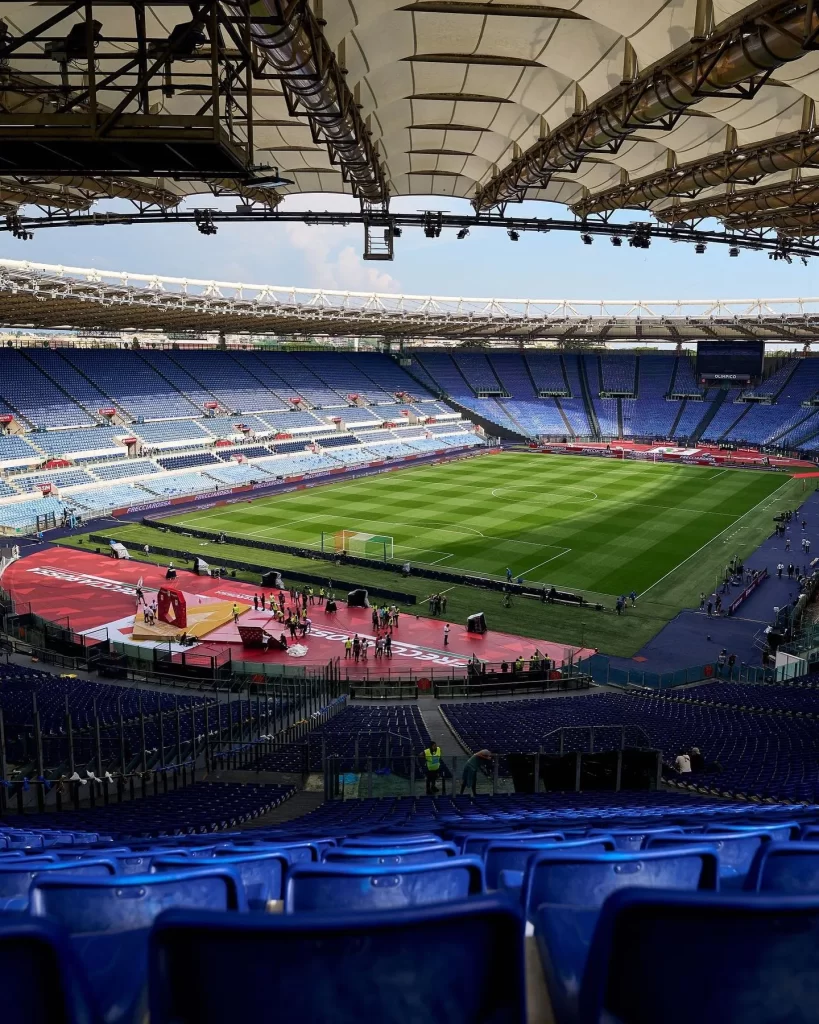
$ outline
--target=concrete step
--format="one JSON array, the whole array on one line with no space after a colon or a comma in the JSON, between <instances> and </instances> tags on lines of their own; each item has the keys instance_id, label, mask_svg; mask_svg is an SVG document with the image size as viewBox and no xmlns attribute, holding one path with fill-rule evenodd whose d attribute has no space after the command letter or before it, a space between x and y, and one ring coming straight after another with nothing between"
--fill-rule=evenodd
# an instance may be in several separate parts
<instances>
[{"instance_id":1,"label":"concrete step","mask_svg":"<svg viewBox=\"0 0 819 1024\"><path fill-rule=\"evenodd\" d=\"M290 821L300 817L321 806L324 802L324 792L316 792L300 791L275 809L245 825L243 829L252 829Z\"/></svg>"}]
</instances>

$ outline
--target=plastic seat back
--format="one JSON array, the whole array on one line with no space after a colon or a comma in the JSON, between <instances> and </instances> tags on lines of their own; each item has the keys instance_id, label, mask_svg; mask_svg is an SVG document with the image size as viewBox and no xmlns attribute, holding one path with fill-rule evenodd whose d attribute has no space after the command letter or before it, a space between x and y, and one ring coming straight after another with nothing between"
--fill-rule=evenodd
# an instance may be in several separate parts
<instances>
[{"instance_id":1,"label":"plastic seat back","mask_svg":"<svg viewBox=\"0 0 819 1024\"><path fill-rule=\"evenodd\" d=\"M615 843L616 850L623 852L633 852L645 848L649 840L657 836L671 836L675 834L683 834L682 828L678 826L637 826L633 828L593 829L589 830L589 838L601 833L612 837Z\"/></svg>"},{"instance_id":2,"label":"plastic seat back","mask_svg":"<svg viewBox=\"0 0 819 1024\"><path fill-rule=\"evenodd\" d=\"M530 859L540 852L558 850L562 852L574 850L593 854L615 851L615 843L612 838L601 834L594 838L566 841L559 844L531 840L524 842L492 841L486 847L484 855L485 881L488 889L498 888L500 872L518 872L521 876L519 885L523 882L523 875Z\"/></svg>"},{"instance_id":3,"label":"plastic seat back","mask_svg":"<svg viewBox=\"0 0 819 1024\"><path fill-rule=\"evenodd\" d=\"M236 915L170 912L159 918L151 940L151 1022L155 1024L222 1024L226 1021L271 1021L271 1007L281 1007L290 1021L396 1024L435 1020L453 1024L522 1024L525 1019L523 967L523 930L519 915L507 902L486 896L441 906L370 914Z\"/></svg>"},{"instance_id":4,"label":"plastic seat back","mask_svg":"<svg viewBox=\"0 0 819 1024\"><path fill-rule=\"evenodd\" d=\"M0 988L2 992L2 1019L5 1024L99 1024L99 1018L84 984L82 970L76 961L64 931L52 922L35 920L24 915L9 914L0 919Z\"/></svg>"},{"instance_id":5,"label":"plastic seat back","mask_svg":"<svg viewBox=\"0 0 819 1024\"><path fill-rule=\"evenodd\" d=\"M741 888L755 855L762 844L771 841L771 833L761 830L751 832L723 832L669 837L661 836L650 837L646 849L683 849L688 845L713 845L719 856L721 888Z\"/></svg>"},{"instance_id":6,"label":"plastic seat back","mask_svg":"<svg viewBox=\"0 0 819 1024\"><path fill-rule=\"evenodd\" d=\"M542 833L522 832L505 832L500 830L496 832L478 832L466 834L456 838L463 854L483 857L489 843L503 841L510 843L523 843L534 841L544 844L556 844L564 841L564 834L560 832L546 832Z\"/></svg>"},{"instance_id":7,"label":"plastic seat back","mask_svg":"<svg viewBox=\"0 0 819 1024\"><path fill-rule=\"evenodd\" d=\"M0 910L26 910L29 904L29 893L34 880L43 877L47 874L61 873L88 877L109 877L117 874L114 862L104 859L97 859L78 862L74 861L63 862L43 857L25 857L0 863Z\"/></svg>"},{"instance_id":8,"label":"plastic seat back","mask_svg":"<svg viewBox=\"0 0 819 1024\"><path fill-rule=\"evenodd\" d=\"M758 849L745 880L745 889L749 891L779 893L789 895L819 895L819 842L771 842L763 845Z\"/></svg>"},{"instance_id":9,"label":"plastic seat back","mask_svg":"<svg viewBox=\"0 0 819 1024\"><path fill-rule=\"evenodd\" d=\"M60 922L71 935L74 948L85 967L93 990L108 1024L122 1024L146 1017L147 1001L145 986L148 933L155 919L163 910L174 907L205 908L222 911L247 909L241 882L231 867L208 863L199 870L175 874L138 875L108 878L84 878L66 873L60 877L40 877L32 884L30 905L33 916L48 916Z\"/></svg>"},{"instance_id":10,"label":"plastic seat back","mask_svg":"<svg viewBox=\"0 0 819 1024\"><path fill-rule=\"evenodd\" d=\"M224 855L236 855L246 853L269 852L281 852L285 854L290 864L300 864L318 862L320 858L320 849L316 844L309 842L278 843L274 841L264 841L266 842L242 843L234 843L231 849L223 848L216 849L215 856L220 857Z\"/></svg>"},{"instance_id":11,"label":"plastic seat back","mask_svg":"<svg viewBox=\"0 0 819 1024\"><path fill-rule=\"evenodd\" d=\"M617 1020L635 1024L691 1024L769 1024L773 1021L816 1022L819 1003L819 898L773 897L749 894L713 894L642 890L625 890L612 896L604 905L592 943L580 997L581 1021ZM679 958L668 955L669 937L677 948L696 951L696 973L680 969Z\"/></svg>"},{"instance_id":12,"label":"plastic seat back","mask_svg":"<svg viewBox=\"0 0 819 1024\"><path fill-rule=\"evenodd\" d=\"M370 866L382 866L399 867L403 865L429 863L446 860L459 854L457 848L453 843L443 843L436 845L419 844L407 847L400 846L380 848L338 847L323 850L322 861L326 863L346 863Z\"/></svg>"},{"instance_id":13,"label":"plastic seat back","mask_svg":"<svg viewBox=\"0 0 819 1024\"><path fill-rule=\"evenodd\" d=\"M225 851L221 851L223 855L218 858L218 864L232 867L241 880L248 907L255 910L264 910L270 901L282 900L283 878L289 865L286 856L280 852L239 853L230 855ZM200 860L177 857L157 857L153 862L153 871L157 873L199 870L203 866Z\"/></svg>"},{"instance_id":14,"label":"plastic seat back","mask_svg":"<svg viewBox=\"0 0 819 1024\"><path fill-rule=\"evenodd\" d=\"M542 904L560 904L582 907L599 907L612 892L625 887L651 887L713 890L717 888L718 872L718 857L708 846L701 845L682 850L648 850L635 853L614 853L596 854L544 851L529 862L524 882L522 897L528 916Z\"/></svg>"},{"instance_id":15,"label":"plastic seat back","mask_svg":"<svg viewBox=\"0 0 819 1024\"><path fill-rule=\"evenodd\" d=\"M309 911L340 912L395 909L457 901L484 891L483 866L476 858L458 857L443 862L409 865L399 868L362 866L346 864L295 865L288 873L285 885L284 908L286 913Z\"/></svg>"},{"instance_id":16,"label":"plastic seat back","mask_svg":"<svg viewBox=\"0 0 819 1024\"><path fill-rule=\"evenodd\" d=\"M402 847L420 845L436 845L441 843L441 837L433 833L400 835L400 845L394 833L392 834L372 834L343 838L340 844L343 847L372 847L401 845Z\"/></svg>"}]
</instances>

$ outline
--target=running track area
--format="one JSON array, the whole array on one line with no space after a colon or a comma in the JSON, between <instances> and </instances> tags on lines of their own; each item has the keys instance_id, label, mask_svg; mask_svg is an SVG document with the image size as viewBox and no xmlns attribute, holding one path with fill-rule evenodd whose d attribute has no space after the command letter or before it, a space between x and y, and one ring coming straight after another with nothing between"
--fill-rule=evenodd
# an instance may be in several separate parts
<instances>
[{"instance_id":1,"label":"running track area","mask_svg":"<svg viewBox=\"0 0 819 1024\"><path fill-rule=\"evenodd\" d=\"M165 581L165 568L141 562L118 560L102 555L49 545L11 564L2 577L2 587L10 593L21 612L29 611L91 637L136 644L131 635L136 604L135 588L140 578L149 604ZM467 632L463 623L452 622L448 648L443 648L443 619L435 620L404 613L392 638L392 658L376 663L371 646L369 660L356 666L351 660L342 665L352 678L363 677L369 669L419 672L463 669L473 654L483 661L498 662L530 657L536 648L560 665L571 655L576 659L594 653L589 649L573 648L543 639L526 638L491 630L481 637ZM281 651L266 651L242 646L237 627L232 622L213 631L196 646L182 647L172 643L171 650L189 654L220 655L229 649L234 660L324 666L333 658L344 657L344 639L355 634L373 639L370 609L346 607L346 593L335 591L339 610L329 616L318 603L308 609L313 625L311 634L298 642L309 648L306 657L296 659ZM190 607L211 601L233 601L253 605L253 596L262 590L242 581L204 577L180 568L176 581L168 585L183 592ZM283 627L267 614L251 609L239 618L242 625L268 625L268 631L278 636ZM155 641L139 644L146 647L158 646ZM478 592L475 611L481 610ZM159 646L168 651L167 640Z\"/></svg>"}]
</instances>

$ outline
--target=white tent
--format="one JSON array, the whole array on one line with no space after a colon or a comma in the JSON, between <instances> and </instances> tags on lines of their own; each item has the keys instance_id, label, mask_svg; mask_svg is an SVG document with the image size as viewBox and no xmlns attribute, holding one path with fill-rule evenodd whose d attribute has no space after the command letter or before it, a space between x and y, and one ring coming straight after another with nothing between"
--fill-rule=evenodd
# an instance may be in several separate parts
<instances>
[{"instance_id":1,"label":"white tent","mask_svg":"<svg viewBox=\"0 0 819 1024\"><path fill-rule=\"evenodd\" d=\"M112 555L118 559L130 559L130 554L124 545L119 542L111 541L110 544Z\"/></svg>"}]
</instances>

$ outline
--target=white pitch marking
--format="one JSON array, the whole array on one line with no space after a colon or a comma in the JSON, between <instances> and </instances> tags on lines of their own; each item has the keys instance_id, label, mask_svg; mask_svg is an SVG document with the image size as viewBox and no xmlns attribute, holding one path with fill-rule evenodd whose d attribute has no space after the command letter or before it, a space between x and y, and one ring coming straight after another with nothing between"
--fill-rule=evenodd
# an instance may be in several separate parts
<instances>
[{"instance_id":1,"label":"white pitch marking","mask_svg":"<svg viewBox=\"0 0 819 1024\"><path fill-rule=\"evenodd\" d=\"M766 496L755 506L736 519L722 531L709 540L694 552L645 590L637 596L641 598L679 568L701 552L707 546L720 538L737 523L758 509L766 502L773 504L772 498L789 482L790 478L788 478L771 494Z\"/></svg>"},{"instance_id":2,"label":"white pitch marking","mask_svg":"<svg viewBox=\"0 0 819 1024\"><path fill-rule=\"evenodd\" d=\"M565 548L556 555L543 561L519 574L521 576L525 579L527 575L536 569L570 552L573 549Z\"/></svg>"}]
</instances>

